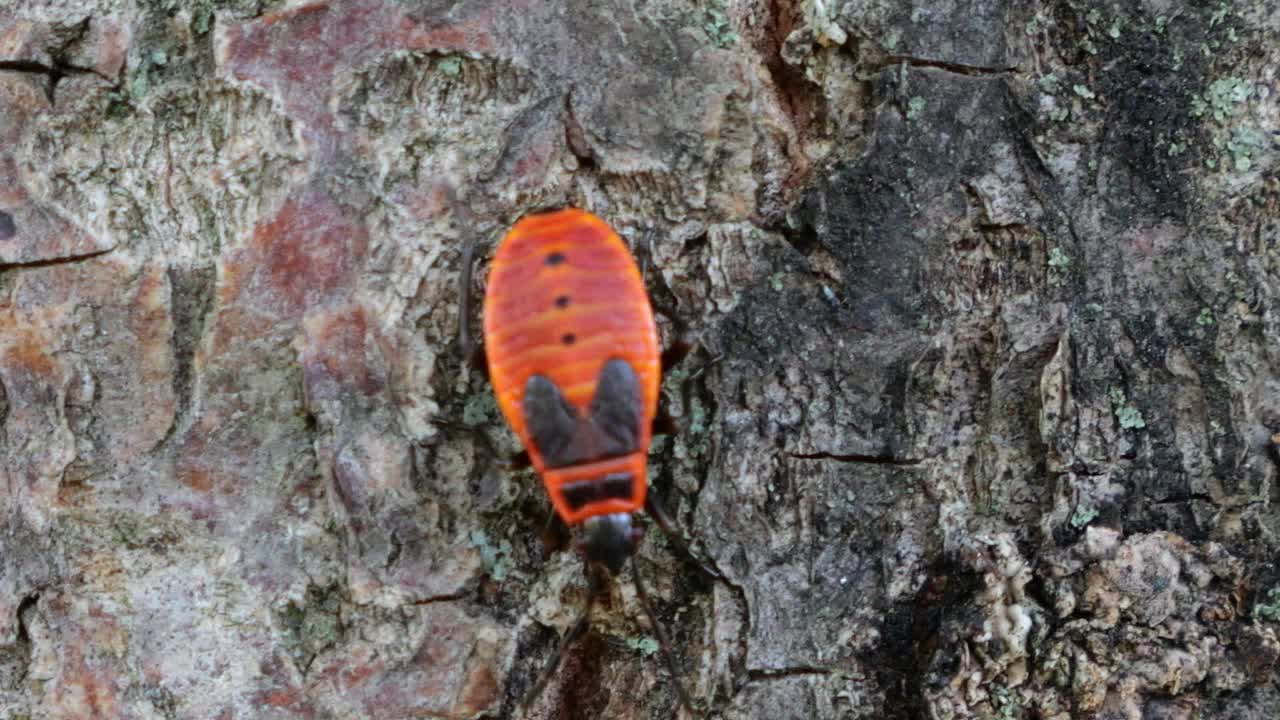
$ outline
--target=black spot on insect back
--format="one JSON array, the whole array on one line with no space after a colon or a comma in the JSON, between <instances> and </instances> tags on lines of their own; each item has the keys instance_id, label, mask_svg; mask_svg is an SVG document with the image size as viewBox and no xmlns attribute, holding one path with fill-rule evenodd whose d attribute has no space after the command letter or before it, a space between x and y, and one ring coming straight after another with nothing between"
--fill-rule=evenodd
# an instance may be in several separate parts
<instances>
[{"instance_id":1,"label":"black spot on insect back","mask_svg":"<svg viewBox=\"0 0 1280 720\"><path fill-rule=\"evenodd\" d=\"M548 255L547 256L545 261L548 266L556 266L563 263L566 259L565 255L559 252L553 252Z\"/></svg>"},{"instance_id":2,"label":"black spot on insect back","mask_svg":"<svg viewBox=\"0 0 1280 720\"><path fill-rule=\"evenodd\" d=\"M576 341L576 335L572 333L565 333L561 339L563 344L568 345L573 345Z\"/></svg>"},{"instance_id":3,"label":"black spot on insect back","mask_svg":"<svg viewBox=\"0 0 1280 720\"><path fill-rule=\"evenodd\" d=\"M12 216L4 211L0 211L0 241L7 240L11 238L17 234L16 224Z\"/></svg>"},{"instance_id":4,"label":"black spot on insect back","mask_svg":"<svg viewBox=\"0 0 1280 720\"><path fill-rule=\"evenodd\" d=\"M567 295L561 295L555 299L555 304L557 308L563 309L568 307L570 303L570 297Z\"/></svg>"}]
</instances>

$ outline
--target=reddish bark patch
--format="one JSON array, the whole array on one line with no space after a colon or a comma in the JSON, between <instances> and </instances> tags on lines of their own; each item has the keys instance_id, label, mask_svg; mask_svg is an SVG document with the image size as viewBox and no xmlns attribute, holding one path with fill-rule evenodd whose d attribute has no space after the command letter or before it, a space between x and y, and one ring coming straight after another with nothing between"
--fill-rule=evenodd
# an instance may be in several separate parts
<instances>
[{"instance_id":1,"label":"reddish bark patch","mask_svg":"<svg viewBox=\"0 0 1280 720\"><path fill-rule=\"evenodd\" d=\"M337 694L340 706L327 708L344 717L406 718L410 717L467 718L494 711L500 702L504 678L502 670L512 651L511 637L500 631L486 618L472 616L451 603L428 605L419 621L410 621L409 627L419 648L411 659L396 661L362 640L341 646L318 661L308 674L307 690Z\"/></svg>"},{"instance_id":2,"label":"reddish bark patch","mask_svg":"<svg viewBox=\"0 0 1280 720\"><path fill-rule=\"evenodd\" d=\"M218 296L225 305L257 309L259 313L238 314L231 308L220 313L213 354L234 350L237 342L245 338L257 338L282 321L296 321L304 309L324 303L345 291L367 249L367 229L353 218L350 210L340 206L323 191L308 190L287 201L273 217L257 226L247 247L224 259ZM262 317L261 312L269 313L272 317Z\"/></svg>"},{"instance_id":3,"label":"reddish bark patch","mask_svg":"<svg viewBox=\"0 0 1280 720\"><path fill-rule=\"evenodd\" d=\"M385 345L370 329L370 320L364 308L356 305L341 308L333 313L310 318L305 323L305 347L300 355L307 395L310 401L336 399L346 391L353 391L367 397L380 395L386 386L386 378L369 366L369 356L376 354L376 347Z\"/></svg>"},{"instance_id":4,"label":"reddish bark patch","mask_svg":"<svg viewBox=\"0 0 1280 720\"><path fill-rule=\"evenodd\" d=\"M113 687L90 668L82 656L67 677L67 693L63 699L72 699L79 693L82 706L89 711L88 718L120 717L120 706ZM63 706L74 707L78 704L73 701Z\"/></svg>"},{"instance_id":5,"label":"reddish bark patch","mask_svg":"<svg viewBox=\"0 0 1280 720\"><path fill-rule=\"evenodd\" d=\"M57 654L56 675L49 680L41 704L53 717L70 718L115 718L123 716L117 689L112 680L125 674L115 654L121 651L122 631L114 616L95 605L88 607L86 613L92 622L90 628L73 620L75 610L60 597L43 606L53 635L51 646Z\"/></svg>"},{"instance_id":6,"label":"reddish bark patch","mask_svg":"<svg viewBox=\"0 0 1280 720\"><path fill-rule=\"evenodd\" d=\"M214 484L212 475L203 469L191 467L186 467L179 471L178 476L180 481L188 487L199 492L207 492L211 490Z\"/></svg>"},{"instance_id":7,"label":"reddish bark patch","mask_svg":"<svg viewBox=\"0 0 1280 720\"><path fill-rule=\"evenodd\" d=\"M381 663L375 664L370 664L357 666L345 671L341 675L342 684L344 688L359 686L364 684L372 677L385 669Z\"/></svg>"},{"instance_id":8,"label":"reddish bark patch","mask_svg":"<svg viewBox=\"0 0 1280 720\"><path fill-rule=\"evenodd\" d=\"M94 70L105 77L116 79L123 68L132 38L131 28L112 18L95 16L90 26L90 32L93 39L90 57Z\"/></svg>"},{"instance_id":9,"label":"reddish bark patch","mask_svg":"<svg viewBox=\"0 0 1280 720\"><path fill-rule=\"evenodd\" d=\"M260 694L258 699L260 703L275 707L290 707L298 700L298 692L295 688L285 690L275 690L266 692Z\"/></svg>"},{"instance_id":10,"label":"reddish bark patch","mask_svg":"<svg viewBox=\"0 0 1280 720\"><path fill-rule=\"evenodd\" d=\"M315 194L287 202L274 219L255 229L254 243L262 253L265 275L261 278L293 308L300 308L323 301L337 289L345 285L357 255L363 255L367 244L367 234L364 227L351 221L350 217L327 196Z\"/></svg>"},{"instance_id":11,"label":"reddish bark patch","mask_svg":"<svg viewBox=\"0 0 1280 720\"><path fill-rule=\"evenodd\" d=\"M488 665L479 665L468 674L461 698L460 714L469 717L496 704L500 699L499 680Z\"/></svg>"},{"instance_id":12,"label":"reddish bark patch","mask_svg":"<svg viewBox=\"0 0 1280 720\"><path fill-rule=\"evenodd\" d=\"M489 30L494 9L485 7L482 16L454 22L451 8L442 9L439 15L419 21L407 15L399 4L377 0L335 3L326 0L273 12L251 22L228 27L220 43L220 62L237 79L250 81L281 97L291 116L302 120L319 139L331 138L335 128L328 98L333 92L336 78L364 65L379 55L400 49L493 54L494 45Z\"/></svg>"},{"instance_id":13,"label":"reddish bark patch","mask_svg":"<svg viewBox=\"0 0 1280 720\"><path fill-rule=\"evenodd\" d=\"M55 374L56 368L53 358L46 350L45 345L41 338L30 332L8 330L6 334L12 333L2 356L2 365L12 371L16 371L15 375L20 374L26 377L52 379Z\"/></svg>"},{"instance_id":14,"label":"reddish bark patch","mask_svg":"<svg viewBox=\"0 0 1280 720\"><path fill-rule=\"evenodd\" d=\"M783 45L795 27L801 11L792 0L760 0L763 5L763 22L755 23L754 44L771 77L776 104L790 120L798 142L802 144L814 131L814 125L818 123L824 113L820 91L806 78L802 69L788 64L783 58ZM784 197L792 197L806 181L810 165L802 147L790 147L788 153L792 168L783 185Z\"/></svg>"},{"instance_id":15,"label":"reddish bark patch","mask_svg":"<svg viewBox=\"0 0 1280 720\"><path fill-rule=\"evenodd\" d=\"M173 355L170 342L174 329L170 313L171 290L166 272L160 264L148 264L140 274L135 293L127 307L131 337L108 352L121 360L115 364L122 370L109 378L113 387L107 389L108 376L103 374L103 398L98 404L120 418L132 414L136 421L104 429L107 442L118 462L127 462L162 442L173 423L177 407L173 386ZM98 271L104 275L118 272L114 265L105 264ZM128 390L130 386L143 389L141 394Z\"/></svg>"},{"instance_id":16,"label":"reddish bark patch","mask_svg":"<svg viewBox=\"0 0 1280 720\"><path fill-rule=\"evenodd\" d=\"M253 694L255 704L288 709L291 717L302 718L312 718L316 716L316 709L306 696L305 688L296 685L284 664L278 657L270 656L260 664L260 670L265 678L277 685Z\"/></svg>"},{"instance_id":17,"label":"reddish bark patch","mask_svg":"<svg viewBox=\"0 0 1280 720\"><path fill-rule=\"evenodd\" d=\"M182 512L194 520L205 522L207 529L212 530L225 520L229 513L241 514L244 509L236 504L252 484L250 479L237 474L244 471L242 466L226 467L216 459L228 456L243 460L252 457L253 446L242 442L243 434L235 432L236 428L224 428L210 429L197 426L192 428L183 439L175 465L175 474L178 481L195 493L184 496L180 493L172 493L163 500L167 512ZM211 434L217 439L209 443Z\"/></svg>"},{"instance_id":18,"label":"reddish bark patch","mask_svg":"<svg viewBox=\"0 0 1280 720\"><path fill-rule=\"evenodd\" d=\"M778 90L780 105L790 116L798 132L804 133L817 117L819 97L816 87L805 76L802 69L790 65L782 58L782 47L795 27L795 22L801 10L788 0L775 0L769 3L770 14L764 25L763 42L763 57Z\"/></svg>"}]
</instances>

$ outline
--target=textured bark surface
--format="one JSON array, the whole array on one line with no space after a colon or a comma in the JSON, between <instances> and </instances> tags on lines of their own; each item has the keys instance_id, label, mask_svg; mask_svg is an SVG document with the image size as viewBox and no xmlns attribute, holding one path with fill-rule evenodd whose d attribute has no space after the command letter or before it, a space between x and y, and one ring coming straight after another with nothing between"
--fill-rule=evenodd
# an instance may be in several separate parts
<instances>
[{"instance_id":1,"label":"textured bark surface","mask_svg":"<svg viewBox=\"0 0 1280 720\"><path fill-rule=\"evenodd\" d=\"M691 329L699 348L665 379L664 397L683 429L654 445L652 485L698 550L728 581L709 582L653 530L639 556L699 713L721 718L1274 718L1280 715L1280 93L1280 11L1270 2L734 1L361 0L279 4L270 0L16 0L0 12L0 718L653 718L680 712L631 583L618 583L528 713L519 706L585 602L581 564L534 477L505 468L514 446L483 379L463 366L455 346L460 250L468 232L491 242L524 212L573 203L605 216L636 249L654 300ZM456 186L468 212L460 218L447 198Z\"/></svg>"}]
</instances>

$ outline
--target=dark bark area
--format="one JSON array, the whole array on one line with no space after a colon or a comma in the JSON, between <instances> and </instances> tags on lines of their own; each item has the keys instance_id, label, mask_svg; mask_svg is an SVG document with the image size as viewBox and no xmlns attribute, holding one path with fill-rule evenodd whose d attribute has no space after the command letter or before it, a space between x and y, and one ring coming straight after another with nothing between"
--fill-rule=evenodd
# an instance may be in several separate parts
<instances>
[{"instance_id":1,"label":"dark bark area","mask_svg":"<svg viewBox=\"0 0 1280 720\"><path fill-rule=\"evenodd\" d=\"M454 345L462 243L480 237L482 261L504 229L529 211L576 204L607 218L637 253L669 343L684 328L697 348L664 379L664 399L680 430L654 443L651 484L696 553L724 578L712 581L654 528L637 559L699 715L726 718L1274 718L1280 710L1280 331L1279 16L1270 3L947 2L504 2L219 0L65 3L24 0L0 8L0 616L0 718L670 717L682 712L632 583L615 584L530 709L519 706L587 602L581 561L532 474L505 466L516 445L483 381Z\"/></svg>"}]
</instances>

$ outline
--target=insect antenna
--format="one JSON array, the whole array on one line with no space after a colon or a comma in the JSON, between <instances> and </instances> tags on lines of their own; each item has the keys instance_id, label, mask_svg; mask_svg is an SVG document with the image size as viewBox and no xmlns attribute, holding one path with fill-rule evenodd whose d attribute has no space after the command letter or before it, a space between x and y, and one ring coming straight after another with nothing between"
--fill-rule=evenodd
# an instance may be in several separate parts
<instances>
[{"instance_id":1,"label":"insect antenna","mask_svg":"<svg viewBox=\"0 0 1280 720\"><path fill-rule=\"evenodd\" d=\"M637 591L637 596L659 641L659 651L670 674L672 682L676 688L682 705L690 715L696 717L691 700L681 680L674 658L670 652L671 644L651 605L639 571L639 561L638 556L632 558L632 564L633 581Z\"/></svg>"}]
</instances>

